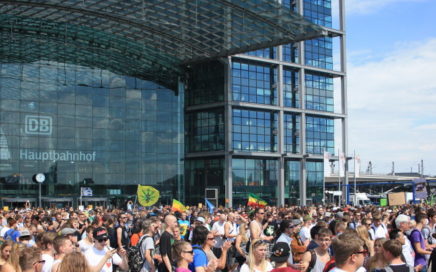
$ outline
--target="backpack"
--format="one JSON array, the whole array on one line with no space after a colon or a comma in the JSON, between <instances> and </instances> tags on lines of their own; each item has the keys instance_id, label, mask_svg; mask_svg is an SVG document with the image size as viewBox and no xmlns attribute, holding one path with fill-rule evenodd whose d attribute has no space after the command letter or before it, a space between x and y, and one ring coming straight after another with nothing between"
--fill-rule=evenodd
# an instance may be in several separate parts
<instances>
[{"instance_id":1,"label":"backpack","mask_svg":"<svg viewBox=\"0 0 436 272\"><path fill-rule=\"evenodd\" d=\"M323 270L323 272L328 272L334 268L336 267L335 259L333 257L330 259L331 260L327 262Z\"/></svg>"},{"instance_id":2,"label":"backpack","mask_svg":"<svg viewBox=\"0 0 436 272\"><path fill-rule=\"evenodd\" d=\"M143 265L146 261L141 250L142 243L146 238L151 236L146 236L144 235L137 244L136 246L130 246L127 250L127 255L129 263L129 267L131 272L138 272L142 269Z\"/></svg>"},{"instance_id":3,"label":"backpack","mask_svg":"<svg viewBox=\"0 0 436 272\"><path fill-rule=\"evenodd\" d=\"M313 250L309 250L309 251L311 255L311 257L308 267L306 271L309 272L314 268L316 261L317 257L315 251Z\"/></svg>"},{"instance_id":4,"label":"backpack","mask_svg":"<svg viewBox=\"0 0 436 272\"><path fill-rule=\"evenodd\" d=\"M387 266L384 268L382 269L386 272L394 272L392 268L388 265L389 266ZM409 272L414 272L414 267L410 266L408 266L409 270Z\"/></svg>"}]
</instances>

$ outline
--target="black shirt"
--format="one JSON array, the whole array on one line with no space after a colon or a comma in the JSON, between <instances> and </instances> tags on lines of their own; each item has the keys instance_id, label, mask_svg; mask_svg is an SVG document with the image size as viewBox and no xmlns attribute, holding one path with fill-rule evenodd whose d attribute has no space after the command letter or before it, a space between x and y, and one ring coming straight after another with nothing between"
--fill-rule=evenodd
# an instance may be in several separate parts
<instances>
[{"instance_id":1,"label":"black shirt","mask_svg":"<svg viewBox=\"0 0 436 272\"><path fill-rule=\"evenodd\" d=\"M175 241L173 235L166 231L164 231L161 236L160 239L160 252L162 256L167 255L170 261L171 263L172 261L171 249L174 242ZM159 268L158 266L160 272L168 272L164 262L163 262L159 264Z\"/></svg>"}]
</instances>

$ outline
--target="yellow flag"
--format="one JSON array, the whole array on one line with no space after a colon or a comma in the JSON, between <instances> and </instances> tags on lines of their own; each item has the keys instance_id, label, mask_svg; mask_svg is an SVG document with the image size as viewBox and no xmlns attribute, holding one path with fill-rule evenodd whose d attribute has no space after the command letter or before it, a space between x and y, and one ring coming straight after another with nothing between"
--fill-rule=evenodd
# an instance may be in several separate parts
<instances>
[{"instance_id":1,"label":"yellow flag","mask_svg":"<svg viewBox=\"0 0 436 272\"><path fill-rule=\"evenodd\" d=\"M143 207L151 206L156 203L159 199L160 195L160 193L158 190L151 186L146 186L138 185L137 194L138 201Z\"/></svg>"}]
</instances>

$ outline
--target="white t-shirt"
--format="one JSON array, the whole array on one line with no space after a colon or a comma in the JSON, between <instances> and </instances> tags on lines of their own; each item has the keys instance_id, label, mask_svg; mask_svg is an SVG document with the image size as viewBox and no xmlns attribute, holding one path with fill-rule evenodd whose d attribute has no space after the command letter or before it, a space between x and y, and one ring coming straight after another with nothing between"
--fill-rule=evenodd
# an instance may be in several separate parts
<instances>
[{"instance_id":1,"label":"white t-shirt","mask_svg":"<svg viewBox=\"0 0 436 272\"><path fill-rule=\"evenodd\" d=\"M93 267L97 266L108 250L106 246L103 250L98 250L93 246L84 253L86 260L87 258L88 264L92 267ZM103 267L100 271L101 272L113 272L113 264L119 265L123 262L121 258L118 254L114 254L111 259L108 259Z\"/></svg>"},{"instance_id":2,"label":"white t-shirt","mask_svg":"<svg viewBox=\"0 0 436 272\"><path fill-rule=\"evenodd\" d=\"M245 263L241 266L240 271L241 272L250 272L249 264ZM270 262L267 262L266 272L267 270L267 272L272 270L273 268ZM263 271L257 270L255 268L254 272L261 272Z\"/></svg>"},{"instance_id":3,"label":"white t-shirt","mask_svg":"<svg viewBox=\"0 0 436 272\"><path fill-rule=\"evenodd\" d=\"M84 253L89 249L94 246L92 245L94 244L91 244L87 242L84 241L86 240L81 240L78 242L79 246L81 252Z\"/></svg>"},{"instance_id":4,"label":"white t-shirt","mask_svg":"<svg viewBox=\"0 0 436 272\"><path fill-rule=\"evenodd\" d=\"M299 233L301 241L304 243L307 240L311 240L310 232L310 228L306 226L302 227Z\"/></svg>"},{"instance_id":5,"label":"white t-shirt","mask_svg":"<svg viewBox=\"0 0 436 272\"><path fill-rule=\"evenodd\" d=\"M45 262L42 268L41 272L51 272L52 266L53 266L54 258L53 256L46 254L42 254L41 257L41 259L45 261Z\"/></svg>"},{"instance_id":6,"label":"white t-shirt","mask_svg":"<svg viewBox=\"0 0 436 272\"><path fill-rule=\"evenodd\" d=\"M387 230L387 228L382 224L377 227L374 225L370 226L372 227L370 228L374 230L374 240L378 239L379 238L386 238L388 233Z\"/></svg>"},{"instance_id":7,"label":"white t-shirt","mask_svg":"<svg viewBox=\"0 0 436 272\"><path fill-rule=\"evenodd\" d=\"M402 247L402 253L405 259L407 265L414 267L414 261L415 253L412 247L410 240L406 237L405 238L405 243Z\"/></svg>"},{"instance_id":8,"label":"white t-shirt","mask_svg":"<svg viewBox=\"0 0 436 272\"><path fill-rule=\"evenodd\" d=\"M4 238L4 236L6 233L10 228L8 226L4 226L1 230L0 233L0 237L3 238Z\"/></svg>"},{"instance_id":9,"label":"white t-shirt","mask_svg":"<svg viewBox=\"0 0 436 272\"><path fill-rule=\"evenodd\" d=\"M224 228L225 222L221 223L222 222L218 221L213 224L211 232L212 231L216 231L217 234L222 236L219 236L215 237L216 242L214 246L216 248L220 248L223 246L224 240Z\"/></svg>"}]
</instances>

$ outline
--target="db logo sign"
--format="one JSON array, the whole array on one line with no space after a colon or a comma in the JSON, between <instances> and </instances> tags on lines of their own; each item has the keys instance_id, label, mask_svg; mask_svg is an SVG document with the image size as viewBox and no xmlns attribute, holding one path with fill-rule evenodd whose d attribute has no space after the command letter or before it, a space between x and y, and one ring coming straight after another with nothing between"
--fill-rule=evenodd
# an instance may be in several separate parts
<instances>
[{"instance_id":1,"label":"db logo sign","mask_svg":"<svg viewBox=\"0 0 436 272\"><path fill-rule=\"evenodd\" d=\"M25 116L25 132L26 134L39 135L51 135L52 133L52 117L48 116L40 116L29 115Z\"/></svg>"}]
</instances>

